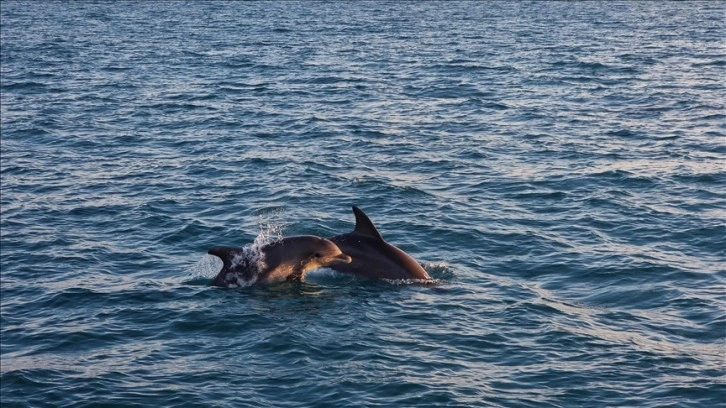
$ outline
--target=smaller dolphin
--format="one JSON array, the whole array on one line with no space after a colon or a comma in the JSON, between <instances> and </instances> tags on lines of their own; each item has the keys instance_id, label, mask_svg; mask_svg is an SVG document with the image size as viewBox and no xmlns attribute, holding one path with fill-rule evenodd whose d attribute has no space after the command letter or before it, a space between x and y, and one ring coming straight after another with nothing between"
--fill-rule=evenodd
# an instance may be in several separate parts
<instances>
[{"instance_id":1,"label":"smaller dolphin","mask_svg":"<svg viewBox=\"0 0 726 408\"><path fill-rule=\"evenodd\" d=\"M329 238L335 244L346 254L353 258L351 263L337 263L327 266L337 271L363 277L390 279L414 279L431 280L430 276L417 261L400 249L384 241L380 234L366 214L357 207L352 206L356 221L355 227L352 232Z\"/></svg>"},{"instance_id":2,"label":"smaller dolphin","mask_svg":"<svg viewBox=\"0 0 726 408\"><path fill-rule=\"evenodd\" d=\"M331 241L315 236L292 236L259 247L254 245L242 248L224 247L216 247L209 250L209 254L219 257L223 262L223 268L214 279L211 284L215 286L228 287L240 287L260 283L266 284L287 281L302 280L307 271L321 267L333 267L334 265L350 263L352 258L345 254Z\"/></svg>"}]
</instances>

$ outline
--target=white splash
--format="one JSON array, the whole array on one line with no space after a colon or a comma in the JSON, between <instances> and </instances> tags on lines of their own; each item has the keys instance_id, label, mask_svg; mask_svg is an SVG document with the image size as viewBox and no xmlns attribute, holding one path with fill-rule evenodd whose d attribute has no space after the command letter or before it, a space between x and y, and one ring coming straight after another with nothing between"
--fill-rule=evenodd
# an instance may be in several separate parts
<instances>
[{"instance_id":1,"label":"white splash","mask_svg":"<svg viewBox=\"0 0 726 408\"><path fill-rule=\"evenodd\" d=\"M230 273L227 279L228 287L245 287L250 286L256 283L259 277L259 273L267 268L264 251L262 249L268 245L282 239L282 226L278 224L268 223L260 226L261 229L253 242L243 247L241 252L234 256L231 261L231 265L233 269L237 267L248 270L252 269L254 272L251 276L238 273Z\"/></svg>"},{"instance_id":2,"label":"white splash","mask_svg":"<svg viewBox=\"0 0 726 408\"><path fill-rule=\"evenodd\" d=\"M266 223L268 224L260 224L260 231L253 242L243 248L243 257L251 264L256 265L258 271L264 270L267 266L265 262L263 248L268 245L283 239L282 230L282 226L279 224Z\"/></svg>"},{"instance_id":3,"label":"white splash","mask_svg":"<svg viewBox=\"0 0 726 408\"><path fill-rule=\"evenodd\" d=\"M223 265L222 260L215 256L209 254L205 254L191 269L191 279L208 278L212 278L222 269Z\"/></svg>"}]
</instances>

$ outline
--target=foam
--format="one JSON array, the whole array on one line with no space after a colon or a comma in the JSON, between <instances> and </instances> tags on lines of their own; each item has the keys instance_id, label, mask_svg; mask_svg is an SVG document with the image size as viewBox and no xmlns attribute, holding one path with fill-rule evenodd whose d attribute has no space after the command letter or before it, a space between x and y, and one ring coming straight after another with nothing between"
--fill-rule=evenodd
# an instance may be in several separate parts
<instances>
[{"instance_id":1,"label":"foam","mask_svg":"<svg viewBox=\"0 0 726 408\"><path fill-rule=\"evenodd\" d=\"M262 249L266 246L282 239L282 227L277 224L269 224L261 225L261 229L253 242L243 247L241 252L234 256L231 261L232 268L241 270L248 273L238 273L230 272L225 279L227 286L232 288L241 287L247 287L255 284L258 280L260 272L267 268L264 251Z\"/></svg>"},{"instance_id":2,"label":"foam","mask_svg":"<svg viewBox=\"0 0 726 408\"><path fill-rule=\"evenodd\" d=\"M215 256L205 254L191 269L191 279L212 278L222 269L223 265L222 260Z\"/></svg>"},{"instance_id":3,"label":"foam","mask_svg":"<svg viewBox=\"0 0 726 408\"><path fill-rule=\"evenodd\" d=\"M440 279L390 279L384 278L380 280L396 286L403 285L426 285L424 286L433 285L441 284L442 280Z\"/></svg>"}]
</instances>

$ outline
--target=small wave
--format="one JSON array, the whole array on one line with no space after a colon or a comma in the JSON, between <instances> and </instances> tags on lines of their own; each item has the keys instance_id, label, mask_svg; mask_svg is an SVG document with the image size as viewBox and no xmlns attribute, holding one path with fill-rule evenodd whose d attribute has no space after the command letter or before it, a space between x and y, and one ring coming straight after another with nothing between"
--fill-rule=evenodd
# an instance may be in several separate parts
<instances>
[{"instance_id":1,"label":"small wave","mask_svg":"<svg viewBox=\"0 0 726 408\"><path fill-rule=\"evenodd\" d=\"M4 91L30 90L41 90L49 88L47 85L42 83L31 81L27 81L25 82L21 82L5 84L4 83L2 87Z\"/></svg>"},{"instance_id":2,"label":"small wave","mask_svg":"<svg viewBox=\"0 0 726 408\"><path fill-rule=\"evenodd\" d=\"M220 271L223 266L222 260L218 257L206 254L191 268L191 275L190 280L205 279L211 279Z\"/></svg>"},{"instance_id":3,"label":"small wave","mask_svg":"<svg viewBox=\"0 0 726 408\"><path fill-rule=\"evenodd\" d=\"M422 264L424 268L435 280L440 281L452 279L455 275L453 270L447 263L442 261L436 262L426 262Z\"/></svg>"},{"instance_id":4,"label":"small wave","mask_svg":"<svg viewBox=\"0 0 726 408\"><path fill-rule=\"evenodd\" d=\"M699 68L712 66L717 67L721 67L726 66L726 60L710 60L712 61L708 61L693 63L690 65L694 68Z\"/></svg>"},{"instance_id":5,"label":"small wave","mask_svg":"<svg viewBox=\"0 0 726 408\"><path fill-rule=\"evenodd\" d=\"M440 279L385 279L385 278L381 280L395 286L404 285L418 285L431 286L438 285L444 281Z\"/></svg>"}]
</instances>

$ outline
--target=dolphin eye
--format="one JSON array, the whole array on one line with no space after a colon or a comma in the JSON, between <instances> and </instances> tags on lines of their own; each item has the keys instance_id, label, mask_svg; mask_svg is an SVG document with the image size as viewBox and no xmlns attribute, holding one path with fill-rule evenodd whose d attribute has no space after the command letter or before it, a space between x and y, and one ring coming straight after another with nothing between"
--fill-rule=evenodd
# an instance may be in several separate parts
<instances>
[{"instance_id":1,"label":"dolphin eye","mask_svg":"<svg viewBox=\"0 0 726 408\"><path fill-rule=\"evenodd\" d=\"M322 258L322 256L323 256L321 252L316 252L314 255L315 258Z\"/></svg>"}]
</instances>

